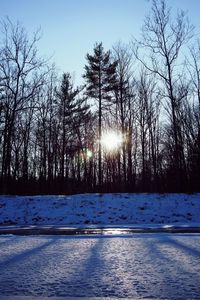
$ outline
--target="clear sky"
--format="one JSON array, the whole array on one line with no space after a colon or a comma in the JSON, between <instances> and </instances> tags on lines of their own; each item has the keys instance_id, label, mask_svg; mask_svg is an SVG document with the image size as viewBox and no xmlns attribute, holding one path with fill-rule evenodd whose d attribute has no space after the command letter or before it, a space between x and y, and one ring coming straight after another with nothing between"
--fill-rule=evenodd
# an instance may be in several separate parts
<instances>
[{"instance_id":1,"label":"clear sky","mask_svg":"<svg viewBox=\"0 0 200 300\"><path fill-rule=\"evenodd\" d=\"M151 5L151 0L0 0L0 19L8 16L13 22L20 21L30 34L41 26L43 36L39 44L39 49L41 54L47 56L53 55L52 60L61 71L70 73L75 76L75 82L79 85L83 72L83 68L86 62L85 57L87 52L92 53L95 42L103 42L105 50L110 49L116 42L120 40L125 43L129 42L132 36L139 37L140 30L143 23L144 17L150 9ZM175 9L180 8L187 11L189 18L196 27L198 32L200 32L200 20L199 16L200 10L200 0L167 0L167 3Z\"/></svg>"}]
</instances>

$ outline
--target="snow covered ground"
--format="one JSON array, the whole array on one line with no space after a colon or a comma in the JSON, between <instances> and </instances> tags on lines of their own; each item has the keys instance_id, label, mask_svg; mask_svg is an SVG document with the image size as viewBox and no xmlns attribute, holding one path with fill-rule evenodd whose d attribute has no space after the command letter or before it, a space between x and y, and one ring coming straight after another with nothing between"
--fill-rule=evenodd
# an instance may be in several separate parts
<instances>
[{"instance_id":1,"label":"snow covered ground","mask_svg":"<svg viewBox=\"0 0 200 300\"><path fill-rule=\"evenodd\" d=\"M40 236L36 237L30 236L25 237L13 236L0 236L0 299L15 299L14 296L18 296L20 300L25 296L40 297L44 299L48 297L88 297L100 297L121 298L142 299L185 300L200 299L200 234L171 234L167 233L155 234L139 234L123 236L111 236L107 237L97 236Z\"/></svg>"},{"instance_id":2,"label":"snow covered ground","mask_svg":"<svg viewBox=\"0 0 200 300\"><path fill-rule=\"evenodd\" d=\"M200 233L187 233L192 231L188 229L200 229L200 194L130 194L89 194L66 196L0 196L0 234L0 261L0 300L20 300L47 299L46 297L63 300L69 297L84 297L88 299L95 297L105 297L106 300L115 298L178 300L195 300L200 299ZM56 235L22 236L5 234L6 230L24 230L24 228L40 233L41 228L51 234L50 230L57 231ZM65 227L71 230L82 230L94 228L97 234L93 235L76 235L60 236ZM174 228L187 229L185 233L167 233L153 232L163 228L170 230ZM140 229L149 229L154 229L149 233L140 233ZM125 231L132 228L138 233L131 234ZM99 234L102 228L106 228L103 235Z\"/></svg>"},{"instance_id":3,"label":"snow covered ground","mask_svg":"<svg viewBox=\"0 0 200 300\"><path fill-rule=\"evenodd\" d=\"M200 194L130 194L86 194L66 196L0 196L0 225L73 225L115 225L138 224L189 224L196 223L200 224Z\"/></svg>"}]
</instances>

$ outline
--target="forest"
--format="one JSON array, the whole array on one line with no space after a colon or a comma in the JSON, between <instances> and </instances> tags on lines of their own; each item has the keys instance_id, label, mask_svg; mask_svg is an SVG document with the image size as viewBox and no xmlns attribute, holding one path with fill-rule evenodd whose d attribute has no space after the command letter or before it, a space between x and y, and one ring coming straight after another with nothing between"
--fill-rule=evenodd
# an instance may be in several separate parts
<instances>
[{"instance_id":1,"label":"forest","mask_svg":"<svg viewBox=\"0 0 200 300\"><path fill-rule=\"evenodd\" d=\"M103 192L200 192L200 41L186 13L180 10L175 15L164 0L154 0L149 14L144 20L140 39L133 38L128 45L118 41L111 49L105 49L102 42L96 42L91 52L85 54L85 66L82 73L83 83L79 86L75 86L72 75L68 72L59 75L55 66L50 65L49 60L40 56L38 48L40 32L29 35L21 23L13 23L8 17L1 21L0 52L0 194L59 194ZM102 137L108 132L113 132L122 138L117 147L107 147L102 142Z\"/></svg>"}]
</instances>

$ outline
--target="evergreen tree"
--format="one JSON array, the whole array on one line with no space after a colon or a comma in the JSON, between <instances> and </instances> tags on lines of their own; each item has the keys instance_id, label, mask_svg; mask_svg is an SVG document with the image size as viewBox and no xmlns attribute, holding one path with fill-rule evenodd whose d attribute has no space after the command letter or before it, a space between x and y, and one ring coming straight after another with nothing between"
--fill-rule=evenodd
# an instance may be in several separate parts
<instances>
[{"instance_id":1,"label":"evergreen tree","mask_svg":"<svg viewBox=\"0 0 200 300\"><path fill-rule=\"evenodd\" d=\"M116 71L117 61L112 61L110 51L105 52L102 43L96 43L94 49L94 55L87 54L86 58L88 63L85 67L85 73L83 76L86 80L87 85L86 86L86 92L89 97L93 98L98 101L98 137L99 141L98 156L98 175L99 187L101 190L102 180L102 152L101 147L102 125L102 111L103 105L107 100L107 102L111 100L111 92L115 89L116 83Z\"/></svg>"},{"instance_id":2,"label":"evergreen tree","mask_svg":"<svg viewBox=\"0 0 200 300\"><path fill-rule=\"evenodd\" d=\"M83 125L84 121L88 114L89 107L86 103L84 97L78 97L80 93L80 89L78 88L74 89L71 77L69 73L64 73L62 79L61 85L59 91L57 91L57 106L58 116L60 124L60 137L61 135L60 144L60 174L61 178L68 177L67 162L67 154L72 154L77 151L80 146L79 144L79 140L77 136L77 132L79 131L79 127Z\"/></svg>"}]
</instances>

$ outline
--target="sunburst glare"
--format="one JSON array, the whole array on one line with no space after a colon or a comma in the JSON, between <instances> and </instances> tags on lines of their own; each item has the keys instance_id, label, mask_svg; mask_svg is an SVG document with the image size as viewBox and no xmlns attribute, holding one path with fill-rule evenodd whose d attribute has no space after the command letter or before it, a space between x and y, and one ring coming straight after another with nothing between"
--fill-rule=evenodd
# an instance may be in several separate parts
<instances>
[{"instance_id":1,"label":"sunburst glare","mask_svg":"<svg viewBox=\"0 0 200 300\"><path fill-rule=\"evenodd\" d=\"M123 137L121 133L120 132L112 131L107 131L102 134L101 143L105 151L111 152L112 151L117 151L120 147L121 146L123 141Z\"/></svg>"}]
</instances>

